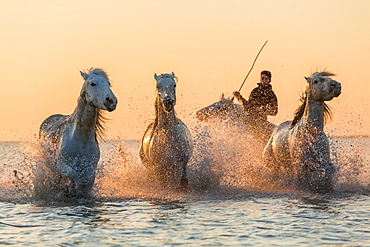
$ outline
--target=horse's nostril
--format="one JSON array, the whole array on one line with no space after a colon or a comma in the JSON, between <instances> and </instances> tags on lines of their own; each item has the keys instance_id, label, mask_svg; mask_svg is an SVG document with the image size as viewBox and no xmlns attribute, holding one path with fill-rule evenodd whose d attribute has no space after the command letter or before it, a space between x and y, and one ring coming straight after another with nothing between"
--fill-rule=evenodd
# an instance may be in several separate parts
<instances>
[{"instance_id":1,"label":"horse's nostril","mask_svg":"<svg viewBox=\"0 0 370 247\"><path fill-rule=\"evenodd\" d=\"M171 104L175 101L174 100L168 97L167 97L162 101L166 104Z\"/></svg>"},{"instance_id":2,"label":"horse's nostril","mask_svg":"<svg viewBox=\"0 0 370 247\"><path fill-rule=\"evenodd\" d=\"M106 100L107 102L112 103L114 101L109 97L107 97Z\"/></svg>"}]
</instances>

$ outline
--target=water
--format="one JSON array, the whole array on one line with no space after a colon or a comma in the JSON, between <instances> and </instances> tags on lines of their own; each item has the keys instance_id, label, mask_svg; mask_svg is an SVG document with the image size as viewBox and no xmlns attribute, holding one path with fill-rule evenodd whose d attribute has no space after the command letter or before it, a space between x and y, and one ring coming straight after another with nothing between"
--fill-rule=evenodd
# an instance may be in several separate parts
<instances>
[{"instance_id":1,"label":"water","mask_svg":"<svg viewBox=\"0 0 370 247\"><path fill-rule=\"evenodd\" d=\"M291 196L258 195L243 197L237 196L233 199L219 200L171 201L132 199L78 205L74 204L60 205L21 204L1 203L1 221L8 225L0 225L1 237L0 243L17 245L68 246L74 245L91 246L161 246L165 245L206 246L228 245L233 246L255 246L260 245L267 246L315 246L320 245L365 246L370 244L369 215L369 196L351 196L329 200L304 197L297 198Z\"/></svg>"},{"instance_id":2,"label":"water","mask_svg":"<svg viewBox=\"0 0 370 247\"><path fill-rule=\"evenodd\" d=\"M145 168L141 166L138 156L138 141L111 141L102 144L102 155L94 190L95 198L87 200L61 201L55 199L37 199L33 197L32 167L40 161L36 141L32 140L16 143L0 143L0 170L2 174L0 181L0 244L18 246L154 246L173 245L194 246L306 246L370 246L370 138L331 138L333 162L339 169L334 192L329 195L312 194L298 190L284 183L275 184L268 180L268 175L252 147L259 146L242 137L228 134L214 135L201 129L192 129L197 132L195 153L188 170L191 190L185 193L157 187L149 181Z\"/></svg>"}]
</instances>

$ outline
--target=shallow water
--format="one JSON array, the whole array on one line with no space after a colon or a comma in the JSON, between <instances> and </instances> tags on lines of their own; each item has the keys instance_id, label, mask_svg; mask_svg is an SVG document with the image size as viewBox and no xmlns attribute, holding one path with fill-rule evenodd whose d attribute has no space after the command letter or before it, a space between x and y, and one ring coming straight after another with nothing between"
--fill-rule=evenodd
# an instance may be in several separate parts
<instances>
[{"instance_id":1,"label":"shallow water","mask_svg":"<svg viewBox=\"0 0 370 247\"><path fill-rule=\"evenodd\" d=\"M221 136L197 135L195 153L188 170L191 190L185 193L157 187L149 181L145 169L140 163L138 156L138 141L111 141L102 144L102 155L94 190L95 198L88 200L76 200L72 202L64 202L52 199L39 200L33 197L32 171L30 167L39 162L36 142L32 140L20 143L0 143L0 170L3 175L0 179L0 244L42 246L160 246L164 245L207 246L227 245L234 246L370 246L370 138L331 138L333 162L339 168L334 193L327 195L312 194L298 190L288 184L272 184L256 153L248 142L242 143L226 135Z\"/></svg>"},{"instance_id":2,"label":"shallow water","mask_svg":"<svg viewBox=\"0 0 370 247\"><path fill-rule=\"evenodd\" d=\"M203 245L210 246L221 245L242 246L315 246L319 245L362 246L369 245L370 237L369 221L370 217L369 205L370 201L368 196L350 196L343 198L320 199L313 197L293 197L289 195L259 195L255 196L237 196L232 199L219 200L191 201L162 201L135 199L128 199L116 201L59 205L21 204L1 203L1 221L0 225L1 239L0 244L58 246L82 245L87 246L151 246L174 245L197 246Z\"/></svg>"}]
</instances>

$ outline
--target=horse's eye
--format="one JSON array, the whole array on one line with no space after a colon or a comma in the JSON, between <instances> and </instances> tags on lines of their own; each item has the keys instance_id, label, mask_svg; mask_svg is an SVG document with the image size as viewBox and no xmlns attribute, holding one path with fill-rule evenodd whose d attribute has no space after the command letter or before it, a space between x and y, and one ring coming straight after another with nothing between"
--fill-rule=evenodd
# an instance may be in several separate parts
<instances>
[{"instance_id":1,"label":"horse's eye","mask_svg":"<svg viewBox=\"0 0 370 247\"><path fill-rule=\"evenodd\" d=\"M316 84L318 83L318 80L314 80L313 83Z\"/></svg>"},{"instance_id":2,"label":"horse's eye","mask_svg":"<svg viewBox=\"0 0 370 247\"><path fill-rule=\"evenodd\" d=\"M96 83L91 83L91 86L96 86Z\"/></svg>"}]
</instances>

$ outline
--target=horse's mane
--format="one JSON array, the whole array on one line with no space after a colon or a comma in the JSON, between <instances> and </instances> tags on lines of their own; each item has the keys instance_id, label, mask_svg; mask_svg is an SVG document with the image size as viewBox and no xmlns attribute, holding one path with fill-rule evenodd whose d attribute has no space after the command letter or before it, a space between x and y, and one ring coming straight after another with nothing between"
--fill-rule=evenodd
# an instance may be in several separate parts
<instances>
[{"instance_id":1,"label":"horse's mane","mask_svg":"<svg viewBox=\"0 0 370 247\"><path fill-rule=\"evenodd\" d=\"M106 132L105 134L106 128L105 124L109 119L104 115L104 111L100 109L98 109L97 112L97 119L95 127L96 125L96 130L95 132L99 141L105 141L106 137Z\"/></svg>"},{"instance_id":2,"label":"horse's mane","mask_svg":"<svg viewBox=\"0 0 370 247\"><path fill-rule=\"evenodd\" d=\"M109 79L108 75L103 69L99 68L90 68L88 71L88 73L102 76L103 77L109 81Z\"/></svg>"},{"instance_id":3,"label":"horse's mane","mask_svg":"<svg viewBox=\"0 0 370 247\"><path fill-rule=\"evenodd\" d=\"M304 93L301 95L300 102L301 100L301 105L295 110L294 117L290 126L290 128L293 128L302 117L305 109L307 97L306 93Z\"/></svg>"},{"instance_id":4,"label":"horse's mane","mask_svg":"<svg viewBox=\"0 0 370 247\"><path fill-rule=\"evenodd\" d=\"M104 110L100 109L97 109L97 116L95 124L95 132L98 141L104 141L106 137L105 130L106 132L106 128L105 124L109 119L106 117L105 116ZM83 103L82 102L86 99L83 98L85 97L82 93L78 99L78 105ZM71 117L73 115L72 113Z\"/></svg>"},{"instance_id":5,"label":"horse's mane","mask_svg":"<svg viewBox=\"0 0 370 247\"><path fill-rule=\"evenodd\" d=\"M105 124L107 120L110 120L104 115L104 111L102 109L98 109L97 112L96 130L96 134L99 141L104 141L106 137L106 136L105 132L106 128ZM91 68L89 71L90 75L91 74L99 75L110 81L108 75L103 69L99 68Z\"/></svg>"},{"instance_id":6,"label":"horse's mane","mask_svg":"<svg viewBox=\"0 0 370 247\"><path fill-rule=\"evenodd\" d=\"M335 76L337 75L331 72L327 71L323 70L325 71L317 72L312 73L311 78L313 77L324 76L328 77L331 76Z\"/></svg>"},{"instance_id":7,"label":"horse's mane","mask_svg":"<svg viewBox=\"0 0 370 247\"><path fill-rule=\"evenodd\" d=\"M289 128L293 128L299 121L302 117L304 113L306 106L307 101L309 92L309 87L307 87L306 91L302 94L300 99L301 103L301 104L296 110L294 114L294 118ZM324 124L332 120L332 112L329 105L327 105L324 101ZM323 71L321 72L314 72L309 79L312 79L313 77L326 76L335 76L335 74L328 71Z\"/></svg>"},{"instance_id":8,"label":"horse's mane","mask_svg":"<svg viewBox=\"0 0 370 247\"><path fill-rule=\"evenodd\" d=\"M302 117L303 116L307 103L306 105L307 99L307 92L304 92L301 96L300 102L301 100L301 105L297 108L294 114L294 118L290 126L290 128L293 128L299 121ZM328 123L332 118L332 112L329 105L325 103L324 104L324 124Z\"/></svg>"}]
</instances>

